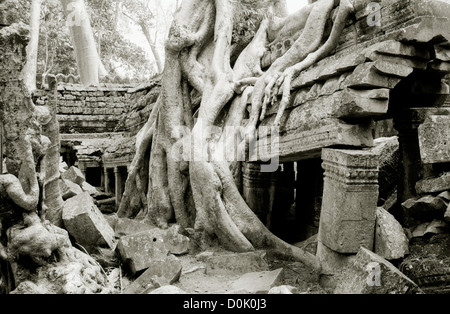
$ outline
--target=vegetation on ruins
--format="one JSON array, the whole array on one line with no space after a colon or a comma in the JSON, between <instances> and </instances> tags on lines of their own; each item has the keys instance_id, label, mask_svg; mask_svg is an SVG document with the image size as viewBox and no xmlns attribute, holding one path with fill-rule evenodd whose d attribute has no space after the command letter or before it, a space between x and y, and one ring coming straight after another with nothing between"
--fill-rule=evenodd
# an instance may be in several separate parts
<instances>
[{"instance_id":1,"label":"vegetation on ruins","mask_svg":"<svg viewBox=\"0 0 450 314\"><path fill-rule=\"evenodd\" d=\"M165 46L165 57L160 96L147 122L137 136L135 157L132 163L118 214L122 217L138 218L164 229L172 222L205 238L216 238L224 248L238 252L252 251L261 248L272 250L277 254L300 261L315 269L320 267L315 256L280 239L270 232L252 211L241 196L236 183L239 179L241 156L246 155L255 139L255 129L270 105L281 95L280 116L290 97L290 82L294 76L331 52L352 10L349 0L320 0L305 7L295 14L287 15L284 1L184 0L175 14ZM2 260L11 261L25 255L39 265L45 265L49 258L56 258L58 265L77 263L81 278L89 277L92 292L98 291L102 276L99 268L92 258L72 247L67 232L60 228L62 200L58 186L59 168L59 129L56 117L56 97L52 98L47 106L35 106L31 100L30 89L22 77L24 60L12 57L4 77L9 83L2 85L2 110L8 174L1 176L2 198L9 201L2 204L2 212L10 213L12 217L1 230L11 230L0 248ZM104 70L100 55L107 49L98 49L83 0L61 0L73 41L78 70L84 85L96 84ZM68 40L56 43L61 30L51 26L63 24L62 14L53 15L55 2L45 3L40 50L46 56L40 64L46 75L54 69L62 70L61 55L71 50ZM299 35L292 47L265 71L261 70L260 62L267 45L281 33L294 30ZM18 52L28 44L27 31L22 24L15 24L2 34L2 50L12 46ZM226 127L238 128L249 119L243 134L224 132L215 135L208 133L213 125L222 130ZM90 1L108 12L114 12L113 3ZM111 32L97 37L101 47L109 41ZM2 271L11 281L10 270L2 265ZM77 287L66 287L66 292L76 291ZM134 11L130 6L123 4L127 11ZM247 103L252 105L248 118ZM181 148L182 160L179 153L173 148ZM50 87L54 89L54 81L50 80ZM109 31L115 23L110 20ZM333 27L328 27L331 18Z\"/></svg>"},{"instance_id":2,"label":"vegetation on ruins","mask_svg":"<svg viewBox=\"0 0 450 314\"><path fill-rule=\"evenodd\" d=\"M118 213L120 217L136 217L165 228L174 221L183 228L192 228L203 235L217 237L222 246L230 250L239 252L250 251L260 248L271 249L282 256L296 259L316 269L320 266L315 256L276 237L261 222L248 206L240 194L235 181L239 178L239 155L248 152L255 138L255 128L264 117L267 108L280 94L282 98L275 128L290 97L290 82L294 76L331 52L335 46L346 21L352 13L352 6L349 1L322 0L308 5L296 13L287 16L283 1L228 1L184 0L174 18L165 47L165 67L162 76L162 91L149 119L137 136L136 154L131 166L124 193ZM290 49L264 72L260 69L260 61L267 44L274 40L279 33L295 30L299 30L299 36ZM211 127L234 127L238 129L245 120L247 103L251 103L251 110L243 137L244 146L236 144L234 140L238 134L211 134ZM330 31L327 27L330 18L334 20ZM234 158L229 159L230 149ZM245 24L240 17L246 18Z\"/></svg>"},{"instance_id":3,"label":"vegetation on ruins","mask_svg":"<svg viewBox=\"0 0 450 314\"><path fill-rule=\"evenodd\" d=\"M3 158L0 168L0 293L153 293L181 291L242 293L241 287L252 292L294 293L294 286L272 286L283 281L312 293L317 285L328 293L413 293L450 291L450 144L449 74L450 70L450 0L311 0L297 12L287 13L287 0L173 0L169 5L161 0L0 0L0 154ZM225 271L245 274L228 282L220 273ZM130 30L138 31L142 42L133 45ZM81 84L72 84L78 74Z\"/></svg>"}]
</instances>

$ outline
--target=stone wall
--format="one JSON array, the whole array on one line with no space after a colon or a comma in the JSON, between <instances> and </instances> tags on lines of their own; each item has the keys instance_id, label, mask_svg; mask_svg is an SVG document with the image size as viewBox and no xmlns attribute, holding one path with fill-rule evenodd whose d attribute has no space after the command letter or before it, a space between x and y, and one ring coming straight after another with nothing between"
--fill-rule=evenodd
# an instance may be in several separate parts
<instances>
[{"instance_id":1,"label":"stone wall","mask_svg":"<svg viewBox=\"0 0 450 314\"><path fill-rule=\"evenodd\" d=\"M147 106L148 102L138 101L147 94L151 96L145 97L150 103L155 102L159 92L157 89L153 91L154 84L136 87L120 85L107 84L97 87L86 87L76 84L60 84L57 89L58 105L58 112L57 114L60 125L60 134L87 133L129 132L135 135L146 121L151 111L152 106ZM45 104L48 99L48 90L39 90L33 94L35 103L39 105Z\"/></svg>"},{"instance_id":2,"label":"stone wall","mask_svg":"<svg viewBox=\"0 0 450 314\"><path fill-rule=\"evenodd\" d=\"M158 98L160 91L160 84L159 77L149 82L128 90L127 99L127 109L122 116L119 123L118 130L126 132L129 135L135 135L147 121L150 114Z\"/></svg>"},{"instance_id":3,"label":"stone wall","mask_svg":"<svg viewBox=\"0 0 450 314\"><path fill-rule=\"evenodd\" d=\"M60 131L62 134L67 133L101 133L114 131L122 114L126 111L127 103L127 92L128 88L119 86L115 87L92 87L86 88L80 85L59 85L57 90L58 96L58 110L57 115L60 126ZM39 91L34 94L36 104L41 105L45 104L48 98L47 91Z\"/></svg>"}]
</instances>

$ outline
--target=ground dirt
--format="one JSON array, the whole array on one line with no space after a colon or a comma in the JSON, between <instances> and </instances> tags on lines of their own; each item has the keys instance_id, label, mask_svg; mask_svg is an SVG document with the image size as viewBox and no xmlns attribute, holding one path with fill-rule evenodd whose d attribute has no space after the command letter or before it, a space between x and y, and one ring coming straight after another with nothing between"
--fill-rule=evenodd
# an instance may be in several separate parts
<instances>
[{"instance_id":1,"label":"ground dirt","mask_svg":"<svg viewBox=\"0 0 450 314\"><path fill-rule=\"evenodd\" d=\"M243 275L242 273L238 274L230 271L223 274L208 274L205 272L206 266L205 262L201 261L196 258L196 254L184 254L186 255L177 256L180 260L182 264L182 272L179 280L173 284L187 293L192 294L225 294L242 293L242 291L234 291L231 286L233 282ZM295 294L327 294L330 292L320 286L318 275L313 273L310 269L300 262L281 260L268 255L266 258L269 266L269 270L273 270L283 268L284 270L283 281L278 285L289 285L296 288ZM122 290L133 281L132 279L124 277ZM229 252L214 252L217 253L231 253Z\"/></svg>"}]
</instances>

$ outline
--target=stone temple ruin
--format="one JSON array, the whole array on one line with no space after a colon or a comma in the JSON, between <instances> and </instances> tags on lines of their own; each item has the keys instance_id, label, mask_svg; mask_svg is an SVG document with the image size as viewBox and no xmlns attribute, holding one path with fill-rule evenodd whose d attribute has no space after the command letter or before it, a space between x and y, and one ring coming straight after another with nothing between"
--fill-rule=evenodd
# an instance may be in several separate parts
<instances>
[{"instance_id":1,"label":"stone temple ruin","mask_svg":"<svg viewBox=\"0 0 450 314\"><path fill-rule=\"evenodd\" d=\"M262 221L278 236L291 243L314 244L312 250L321 261L323 285L331 285L336 293L406 292L417 288L417 283L423 291L449 291L450 255L442 255L447 266L434 268L436 273L419 274L412 271L414 260L405 259L425 236L436 235L443 239L444 249L448 254L450 211L450 33L450 2L425 0L376 1L377 10L369 10L370 0L355 1L356 17L346 27L335 53L302 72L292 83L292 100L282 116L280 135L260 134L255 155L247 162L242 163L243 180L240 187L245 200ZM56 91L61 138L61 158L67 166L79 169L89 185L109 195L102 203L110 214L117 210L134 152L134 137L147 120L159 94L159 82L157 78L150 83L139 86L105 85L87 88L74 84L59 84ZM365 266L370 263L382 268L381 279L386 285L363 286L344 284L338 279L343 268L348 268L354 279L365 282L369 273ZM295 39L291 33L275 40L263 58L263 70L286 51ZM32 96L36 104L45 104L54 91L40 90ZM277 172L260 172L258 166L274 160L281 163ZM269 109L261 126L270 126L277 112L276 106ZM402 264L397 264L403 275L392 265L404 259ZM407 290L398 290L390 280Z\"/></svg>"}]
</instances>

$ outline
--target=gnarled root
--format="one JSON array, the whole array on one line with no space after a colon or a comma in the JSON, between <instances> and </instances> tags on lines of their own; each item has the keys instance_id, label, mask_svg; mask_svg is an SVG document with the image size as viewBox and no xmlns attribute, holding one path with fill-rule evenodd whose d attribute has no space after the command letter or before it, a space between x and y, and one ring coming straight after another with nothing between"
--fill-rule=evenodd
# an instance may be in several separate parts
<instances>
[{"instance_id":1,"label":"gnarled root","mask_svg":"<svg viewBox=\"0 0 450 314\"><path fill-rule=\"evenodd\" d=\"M19 172L19 179L13 175L9 174L0 175L0 188L5 191L10 199L17 205L26 211L29 212L36 210L39 200L39 184L37 179L32 146L30 136L27 135L23 140L24 146L24 154Z\"/></svg>"},{"instance_id":2,"label":"gnarled root","mask_svg":"<svg viewBox=\"0 0 450 314\"><path fill-rule=\"evenodd\" d=\"M276 117L274 121L274 126L279 126L281 118L290 100L291 80L301 72L328 55L337 46L338 41L349 15L354 11L352 4L347 0L341 0L336 19L334 22L330 36L324 44L317 50L311 53L302 61L286 69L278 78L275 85L273 79L271 84L269 84L266 89L266 98L270 98L272 93L272 99L276 98L276 96L281 87L282 97ZM261 121L265 116L265 110L261 115Z\"/></svg>"},{"instance_id":3,"label":"gnarled root","mask_svg":"<svg viewBox=\"0 0 450 314\"><path fill-rule=\"evenodd\" d=\"M145 163L147 154L150 150L154 132L155 132L156 118L158 115L161 104L159 98L150 115L148 120L136 137L136 152L132 162L129 168L129 173L126 182L123 196L117 213L119 217L125 217L127 218L136 216L141 210L147 207L146 193L144 190L146 183L142 178L147 178L147 175L142 172L146 170Z\"/></svg>"},{"instance_id":4,"label":"gnarled root","mask_svg":"<svg viewBox=\"0 0 450 314\"><path fill-rule=\"evenodd\" d=\"M331 33L326 42L320 47L321 41L324 35L326 23L335 4L335 0L319 0L319 1L303 9L304 14L302 16L306 21L304 28L300 36L288 51L281 57L274 62L264 75L260 77L256 83L252 97L252 107L248 126L247 137L250 142L254 140L253 130L256 128L258 121L262 121L265 117L268 104L273 104L277 99L280 90L283 96L274 123L274 127L279 127L281 118L287 105L289 104L291 83L292 79L300 72L306 69L322 58L326 56L335 48L346 21L353 8L348 0L340 0L339 11Z\"/></svg>"},{"instance_id":5,"label":"gnarled root","mask_svg":"<svg viewBox=\"0 0 450 314\"><path fill-rule=\"evenodd\" d=\"M17 258L19 255L28 256L39 265L44 265L43 259L51 256L52 252L65 246L70 244L69 238L59 234L51 232L50 225L42 222L36 213L24 214L24 225L16 225L8 229L8 256L13 256Z\"/></svg>"},{"instance_id":6,"label":"gnarled root","mask_svg":"<svg viewBox=\"0 0 450 314\"><path fill-rule=\"evenodd\" d=\"M264 225L248 206L240 195L233 180L233 178L226 164L215 162L214 169L221 181L222 187L222 197L226 206L228 215L240 231L245 237L255 248L271 250L281 256L294 259L301 262L317 271L320 271L320 264L316 256L302 249L289 244L277 237L271 232Z\"/></svg>"}]
</instances>

